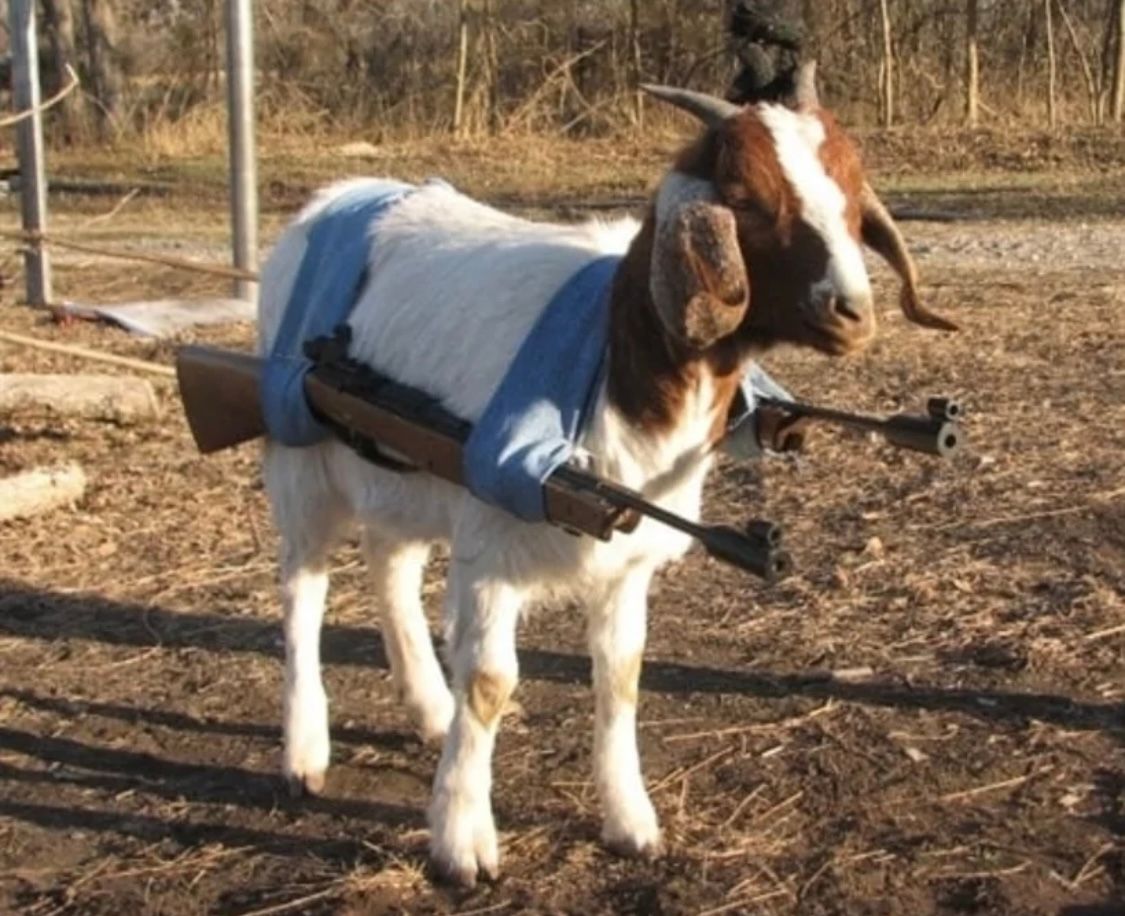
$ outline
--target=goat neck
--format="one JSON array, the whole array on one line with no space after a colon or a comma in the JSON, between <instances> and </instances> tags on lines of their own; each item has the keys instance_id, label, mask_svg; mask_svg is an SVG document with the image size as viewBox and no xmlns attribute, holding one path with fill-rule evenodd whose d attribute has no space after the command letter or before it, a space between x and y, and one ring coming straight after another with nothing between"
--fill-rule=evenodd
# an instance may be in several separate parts
<instances>
[{"instance_id":1,"label":"goat neck","mask_svg":"<svg viewBox=\"0 0 1125 916\"><path fill-rule=\"evenodd\" d=\"M736 349L729 346L697 350L672 337L661 322L653 297L650 281L657 225L655 208L651 209L616 274L611 292L607 393L611 404L629 424L651 434L669 433L679 425L693 400L690 395L708 381L714 396L710 408L714 418L712 442L722 437L726 415L740 383L741 360Z\"/></svg>"}]
</instances>

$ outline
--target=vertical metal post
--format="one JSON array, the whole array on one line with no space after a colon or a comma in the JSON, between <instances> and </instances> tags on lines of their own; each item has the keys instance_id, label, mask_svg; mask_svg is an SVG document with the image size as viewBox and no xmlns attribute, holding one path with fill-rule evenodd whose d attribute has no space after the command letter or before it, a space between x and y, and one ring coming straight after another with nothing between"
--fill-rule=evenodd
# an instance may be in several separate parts
<instances>
[{"instance_id":1,"label":"vertical metal post","mask_svg":"<svg viewBox=\"0 0 1125 916\"><path fill-rule=\"evenodd\" d=\"M227 0L226 8L228 112L233 265L254 272L258 267L258 208L254 117L254 69L252 15L251 0ZM234 282L234 296L251 301L256 295L257 283L240 278Z\"/></svg>"},{"instance_id":2,"label":"vertical metal post","mask_svg":"<svg viewBox=\"0 0 1125 916\"><path fill-rule=\"evenodd\" d=\"M47 226L47 205L45 161L40 99L38 48L34 0L10 0L9 18L13 76L13 102L16 113L33 109L34 114L17 125L21 189L22 226L26 232L45 233ZM52 296L49 254L39 241L30 241L25 251L26 288L28 302L34 305L47 305Z\"/></svg>"}]
</instances>

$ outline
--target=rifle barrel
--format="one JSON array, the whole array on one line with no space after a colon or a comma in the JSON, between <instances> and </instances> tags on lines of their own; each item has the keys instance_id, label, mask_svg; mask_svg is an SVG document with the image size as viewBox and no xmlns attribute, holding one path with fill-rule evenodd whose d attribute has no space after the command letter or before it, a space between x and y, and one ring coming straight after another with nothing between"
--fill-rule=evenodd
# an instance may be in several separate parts
<instances>
[{"instance_id":1,"label":"rifle barrel","mask_svg":"<svg viewBox=\"0 0 1125 916\"><path fill-rule=\"evenodd\" d=\"M764 397L759 400L762 405L779 408L791 413L828 421L847 426L882 433L886 423L885 419L868 415L856 414L810 404L789 401L768 397Z\"/></svg>"},{"instance_id":2,"label":"rifle barrel","mask_svg":"<svg viewBox=\"0 0 1125 916\"><path fill-rule=\"evenodd\" d=\"M727 525L707 525L696 523L675 514L647 500L635 491L571 467L564 466L554 472L550 479L558 479L576 488L593 492L610 503L654 519L697 540L711 556L756 575L772 584L791 573L793 564L788 553L781 549L782 530L770 522L752 521L744 532Z\"/></svg>"},{"instance_id":3,"label":"rifle barrel","mask_svg":"<svg viewBox=\"0 0 1125 916\"><path fill-rule=\"evenodd\" d=\"M955 454L960 448L963 436L957 420L962 413L959 403L942 398L931 398L927 406L928 416L901 414L886 418L851 413L813 405L763 396L758 403L794 414L827 421L845 427L878 433L894 446L948 458Z\"/></svg>"}]
</instances>

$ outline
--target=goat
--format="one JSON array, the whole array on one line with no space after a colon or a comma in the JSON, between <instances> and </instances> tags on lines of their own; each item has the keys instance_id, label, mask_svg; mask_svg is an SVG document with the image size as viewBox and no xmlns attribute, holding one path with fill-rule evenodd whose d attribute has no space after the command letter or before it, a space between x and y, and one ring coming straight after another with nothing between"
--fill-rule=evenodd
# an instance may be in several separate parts
<instances>
[{"instance_id":1,"label":"goat","mask_svg":"<svg viewBox=\"0 0 1125 916\"><path fill-rule=\"evenodd\" d=\"M914 269L896 226L867 185L857 149L834 119L806 94L798 105L765 104L744 108L684 90L653 88L654 93L703 120L707 128L662 180L643 221L553 225L513 218L438 185L420 187L383 215L352 321L352 356L407 385L422 388L469 421L476 421L552 292L591 259L612 252L624 256L611 284L607 370L579 445L596 458L598 471L690 518L699 517L702 487L733 398L754 354L784 342L839 356L863 348L876 333L872 296L860 241L878 250L902 276L902 309L919 324L949 326L918 305ZM319 640L326 595L328 551L347 522L359 522L362 550L371 572L394 682L424 738L445 739L429 808L432 863L444 874L467 886L499 870L497 839L491 807L491 758L499 720L517 682L516 628L526 606L568 598L586 605L596 701L594 765L607 845L626 854L653 856L661 851L661 830L641 774L635 729L638 682L645 639L647 589L656 569L687 551L689 539L648 520L605 543L517 519L434 477L398 474L366 462L338 441L297 449L269 441L264 456L264 480L281 541L281 581L285 620L284 773L294 791L321 792L329 759L327 701L320 675ZM326 191L284 232L262 273L259 345L268 353L293 283L309 226L326 204L355 185L342 184ZM450 545L445 624L452 693L433 650L420 599L421 578L433 544Z\"/></svg>"}]
</instances>

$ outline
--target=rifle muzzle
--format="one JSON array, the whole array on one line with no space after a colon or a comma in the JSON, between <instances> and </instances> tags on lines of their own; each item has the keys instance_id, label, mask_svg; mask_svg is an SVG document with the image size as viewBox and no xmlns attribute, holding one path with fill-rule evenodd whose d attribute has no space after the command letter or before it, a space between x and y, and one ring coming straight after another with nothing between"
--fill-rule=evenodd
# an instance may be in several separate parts
<instances>
[{"instance_id":1,"label":"rifle muzzle","mask_svg":"<svg viewBox=\"0 0 1125 916\"><path fill-rule=\"evenodd\" d=\"M951 457L959 451L962 437L960 426L954 422L907 415L898 415L888 419L882 430L884 437L890 444L903 448L947 458Z\"/></svg>"},{"instance_id":2,"label":"rifle muzzle","mask_svg":"<svg viewBox=\"0 0 1125 916\"><path fill-rule=\"evenodd\" d=\"M770 584L789 576L793 567L792 560L786 552L770 544L769 540L747 533L726 525L711 525L699 539L709 554L717 559L752 573Z\"/></svg>"}]
</instances>

